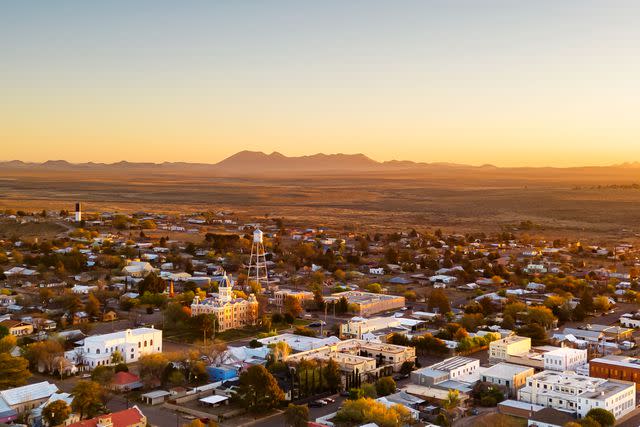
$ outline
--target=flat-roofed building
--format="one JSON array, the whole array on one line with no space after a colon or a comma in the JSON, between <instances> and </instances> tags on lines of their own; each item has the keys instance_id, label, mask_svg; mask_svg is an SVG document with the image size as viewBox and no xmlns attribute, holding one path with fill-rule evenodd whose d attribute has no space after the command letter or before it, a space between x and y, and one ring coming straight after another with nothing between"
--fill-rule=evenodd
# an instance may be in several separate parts
<instances>
[{"instance_id":1,"label":"flat-roofed building","mask_svg":"<svg viewBox=\"0 0 640 427\"><path fill-rule=\"evenodd\" d=\"M568 372L543 371L528 378L527 385L518 390L518 401L563 410L575 413L579 418L583 418L593 408L601 408L612 412L617 419L632 411L635 407L636 397L636 385L632 382L584 376Z\"/></svg>"},{"instance_id":2,"label":"flat-roofed building","mask_svg":"<svg viewBox=\"0 0 640 427\"><path fill-rule=\"evenodd\" d=\"M432 386L448 380L469 381L475 382L478 378L478 374L480 366L480 361L476 359L459 356L454 356L443 361L414 371L411 374L412 383L419 385Z\"/></svg>"},{"instance_id":3,"label":"flat-roofed building","mask_svg":"<svg viewBox=\"0 0 640 427\"><path fill-rule=\"evenodd\" d=\"M578 367L587 363L587 349L576 349L568 347L563 347L550 351L543 354L544 368L546 370L561 371L574 370Z\"/></svg>"},{"instance_id":4,"label":"flat-roofed building","mask_svg":"<svg viewBox=\"0 0 640 427\"><path fill-rule=\"evenodd\" d=\"M481 372L480 377L482 381L497 385L505 388L508 392L509 396L516 396L517 390L525 385L528 377L534 375L534 368L501 362Z\"/></svg>"},{"instance_id":5,"label":"flat-roofed building","mask_svg":"<svg viewBox=\"0 0 640 427\"><path fill-rule=\"evenodd\" d=\"M385 371L394 372L398 372L404 362L415 362L415 348L397 345L373 342L369 342L362 340L351 339L334 343L310 350L293 354L287 357L287 361L298 361L304 359L314 359L327 360L332 357L338 361L337 356L341 354L346 355L358 356L360 358L366 359L372 363L363 364L362 367L372 371L383 367ZM354 359L349 361L354 363L361 359ZM361 369L359 372L364 373Z\"/></svg>"},{"instance_id":6,"label":"flat-roofed building","mask_svg":"<svg viewBox=\"0 0 640 427\"><path fill-rule=\"evenodd\" d=\"M640 385L640 359L638 358L616 355L609 355L603 357L592 359L589 363L589 375L593 377L602 378L609 378L635 382L638 385Z\"/></svg>"},{"instance_id":7,"label":"flat-roofed building","mask_svg":"<svg viewBox=\"0 0 640 427\"><path fill-rule=\"evenodd\" d=\"M498 340L492 341L489 345L489 359L495 361L505 361L509 355L510 356L527 353L531 348L531 338L513 335Z\"/></svg>"},{"instance_id":8,"label":"flat-roofed building","mask_svg":"<svg viewBox=\"0 0 640 427\"><path fill-rule=\"evenodd\" d=\"M284 306L287 297L291 297L296 298L302 305L306 301L312 301L314 298L314 293L307 291L301 291L286 289L280 289L274 293L274 301L275 305L280 307Z\"/></svg>"},{"instance_id":9,"label":"flat-roofed building","mask_svg":"<svg viewBox=\"0 0 640 427\"><path fill-rule=\"evenodd\" d=\"M356 314L363 316L367 316L381 312L400 309L405 306L405 298L402 296L379 294L357 291L344 291L346 292L335 293L330 296L325 298L325 302L334 302L344 297L351 307L355 308Z\"/></svg>"}]
</instances>

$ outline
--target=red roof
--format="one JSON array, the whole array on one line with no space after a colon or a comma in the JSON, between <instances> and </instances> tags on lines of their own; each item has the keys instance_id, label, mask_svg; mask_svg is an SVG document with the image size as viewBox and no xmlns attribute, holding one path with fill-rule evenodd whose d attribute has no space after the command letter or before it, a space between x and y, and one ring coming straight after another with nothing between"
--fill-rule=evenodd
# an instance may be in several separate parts
<instances>
[{"instance_id":1,"label":"red roof","mask_svg":"<svg viewBox=\"0 0 640 427\"><path fill-rule=\"evenodd\" d=\"M116 373L114 376L112 383L115 385L125 385L134 383L140 381L140 378L136 375L129 372L119 371L121 372Z\"/></svg>"},{"instance_id":2,"label":"red roof","mask_svg":"<svg viewBox=\"0 0 640 427\"><path fill-rule=\"evenodd\" d=\"M145 417L138 407L136 406L125 410L104 415L70 424L66 427L96 427L100 420L106 418L111 418L112 426L115 427L129 427L141 423Z\"/></svg>"}]
</instances>

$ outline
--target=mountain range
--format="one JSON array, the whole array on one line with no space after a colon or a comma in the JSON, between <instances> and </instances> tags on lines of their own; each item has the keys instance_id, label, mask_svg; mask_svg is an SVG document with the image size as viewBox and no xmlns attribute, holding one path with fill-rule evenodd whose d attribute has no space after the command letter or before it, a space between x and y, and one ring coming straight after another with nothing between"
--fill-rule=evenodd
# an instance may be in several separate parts
<instances>
[{"instance_id":1,"label":"mountain range","mask_svg":"<svg viewBox=\"0 0 640 427\"><path fill-rule=\"evenodd\" d=\"M267 153L245 150L232 155L217 163L165 162L161 163L120 161L115 163L72 163L65 160L51 160L40 163L16 160L0 162L0 171L20 170L45 171L124 171L146 171L179 173L184 172L209 172L215 174L236 176L241 175L254 175L264 173L329 173L338 172L342 173L367 172L412 172L446 170L451 172L467 170L479 173L493 171L542 171L546 170L563 171L578 171L612 169L639 169L639 162L611 166L593 167L554 168L546 167L498 167L491 165L475 166L451 163L425 163L406 160L397 160L378 162L361 153L355 154L318 154L303 156L286 156L277 152Z\"/></svg>"}]
</instances>

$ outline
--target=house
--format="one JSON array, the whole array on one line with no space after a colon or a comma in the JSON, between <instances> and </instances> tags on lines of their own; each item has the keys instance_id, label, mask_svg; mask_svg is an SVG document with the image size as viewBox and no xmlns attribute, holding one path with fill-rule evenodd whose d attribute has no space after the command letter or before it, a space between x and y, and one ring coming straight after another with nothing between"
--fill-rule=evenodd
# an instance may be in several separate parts
<instances>
[{"instance_id":1,"label":"house","mask_svg":"<svg viewBox=\"0 0 640 427\"><path fill-rule=\"evenodd\" d=\"M502 387L507 391L509 396L517 396L517 390L525 385L527 378L534 374L534 368L501 362L481 372L481 381L490 383Z\"/></svg>"},{"instance_id":2,"label":"house","mask_svg":"<svg viewBox=\"0 0 640 427\"><path fill-rule=\"evenodd\" d=\"M118 317L117 313L113 310L106 310L102 315L102 320L103 322L107 322L114 321L118 319Z\"/></svg>"},{"instance_id":3,"label":"house","mask_svg":"<svg viewBox=\"0 0 640 427\"><path fill-rule=\"evenodd\" d=\"M138 278L144 278L149 274L154 271L154 269L149 262L134 261L128 260L126 266L122 269L122 273L129 277Z\"/></svg>"},{"instance_id":4,"label":"house","mask_svg":"<svg viewBox=\"0 0 640 427\"><path fill-rule=\"evenodd\" d=\"M97 286L81 285L74 285L71 290L73 293L83 295L87 295L92 292L96 291L98 288Z\"/></svg>"},{"instance_id":5,"label":"house","mask_svg":"<svg viewBox=\"0 0 640 427\"><path fill-rule=\"evenodd\" d=\"M82 324L89 323L90 319L90 318L89 314L83 311L79 311L70 316L68 314L66 317L69 321L69 316L72 325L77 325Z\"/></svg>"},{"instance_id":6,"label":"house","mask_svg":"<svg viewBox=\"0 0 640 427\"><path fill-rule=\"evenodd\" d=\"M116 391L125 392L142 388L143 385L140 377L130 372L120 371L115 374L110 385L111 389Z\"/></svg>"},{"instance_id":7,"label":"house","mask_svg":"<svg viewBox=\"0 0 640 427\"><path fill-rule=\"evenodd\" d=\"M11 319L0 322L0 325L6 327L11 335L18 337L32 334L34 329L32 324L20 321L12 320Z\"/></svg>"},{"instance_id":8,"label":"house","mask_svg":"<svg viewBox=\"0 0 640 427\"><path fill-rule=\"evenodd\" d=\"M84 420L74 423L69 424L67 427L146 427L147 423L147 418L138 407L136 404L133 407L125 410L95 417L95 418Z\"/></svg>"},{"instance_id":9,"label":"house","mask_svg":"<svg viewBox=\"0 0 640 427\"><path fill-rule=\"evenodd\" d=\"M54 321L49 319L41 318L34 318L32 323L35 329L39 331L52 331L56 329L58 324Z\"/></svg>"}]
</instances>

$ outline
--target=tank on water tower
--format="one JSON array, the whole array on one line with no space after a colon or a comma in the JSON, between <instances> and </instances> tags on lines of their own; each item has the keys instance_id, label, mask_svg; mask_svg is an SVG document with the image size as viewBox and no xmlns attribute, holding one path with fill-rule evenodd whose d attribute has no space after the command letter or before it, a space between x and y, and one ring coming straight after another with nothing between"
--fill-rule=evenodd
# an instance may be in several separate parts
<instances>
[{"instance_id":1,"label":"tank on water tower","mask_svg":"<svg viewBox=\"0 0 640 427\"><path fill-rule=\"evenodd\" d=\"M76 222L80 222L82 219L81 209L81 205L78 201L75 205L75 220Z\"/></svg>"},{"instance_id":2,"label":"tank on water tower","mask_svg":"<svg viewBox=\"0 0 640 427\"><path fill-rule=\"evenodd\" d=\"M266 257L263 241L263 233L260 229L256 229L253 233L253 238L248 271L247 275L249 280L252 280L268 288L268 275Z\"/></svg>"}]
</instances>

